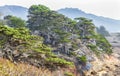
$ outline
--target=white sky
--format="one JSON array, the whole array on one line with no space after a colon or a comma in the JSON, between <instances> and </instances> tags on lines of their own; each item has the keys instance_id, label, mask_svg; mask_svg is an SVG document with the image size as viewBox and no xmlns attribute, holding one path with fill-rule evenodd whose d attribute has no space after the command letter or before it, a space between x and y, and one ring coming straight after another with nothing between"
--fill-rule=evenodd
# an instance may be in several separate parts
<instances>
[{"instance_id":1,"label":"white sky","mask_svg":"<svg viewBox=\"0 0 120 76\"><path fill-rule=\"evenodd\" d=\"M69 7L78 8L88 13L91 13L99 16L110 17L108 18L119 19L120 21L120 0L0 0L0 6L7 5L18 5L22 6L27 7L29 8L31 5L36 4L42 4L47 6L54 10L57 10L61 8Z\"/></svg>"}]
</instances>

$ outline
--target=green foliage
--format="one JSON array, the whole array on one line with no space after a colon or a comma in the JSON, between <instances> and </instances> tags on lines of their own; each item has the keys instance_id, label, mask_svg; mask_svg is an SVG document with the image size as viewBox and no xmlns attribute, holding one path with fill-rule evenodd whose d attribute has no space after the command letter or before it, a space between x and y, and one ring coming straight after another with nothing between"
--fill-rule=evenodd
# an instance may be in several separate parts
<instances>
[{"instance_id":1,"label":"green foliage","mask_svg":"<svg viewBox=\"0 0 120 76\"><path fill-rule=\"evenodd\" d=\"M5 15L4 20L5 20L7 25L11 27L18 28L25 27L26 26L26 22L20 18L10 15L6 16Z\"/></svg>"},{"instance_id":2,"label":"green foliage","mask_svg":"<svg viewBox=\"0 0 120 76\"><path fill-rule=\"evenodd\" d=\"M104 51L109 54L113 53L112 52L111 45L106 39L104 36L98 34L96 37L97 46L99 47Z\"/></svg>"},{"instance_id":3,"label":"green foliage","mask_svg":"<svg viewBox=\"0 0 120 76\"><path fill-rule=\"evenodd\" d=\"M97 46L92 44L88 44L87 47L89 47L94 53L95 51L95 53L98 57L101 51L99 50L98 50Z\"/></svg>"},{"instance_id":4,"label":"green foliage","mask_svg":"<svg viewBox=\"0 0 120 76\"><path fill-rule=\"evenodd\" d=\"M76 49L80 48L78 46L78 43L76 42L72 42L72 48Z\"/></svg>"},{"instance_id":5,"label":"green foliage","mask_svg":"<svg viewBox=\"0 0 120 76\"><path fill-rule=\"evenodd\" d=\"M93 25L92 20L87 19L83 17L78 17L80 18L75 18L75 20L77 20L76 28L77 26L78 30L81 30L80 34L82 38L83 36L83 38L86 37L91 36L94 32L94 27L95 29L94 23Z\"/></svg>"},{"instance_id":6,"label":"green foliage","mask_svg":"<svg viewBox=\"0 0 120 76\"><path fill-rule=\"evenodd\" d=\"M103 52L104 53L111 54L112 53L111 44L107 41L105 37L99 34L96 34L95 36L94 34L92 38L94 38L96 43L96 45L90 44L87 45L87 47L88 47L98 55ZM99 48L99 49L98 50L98 48Z\"/></svg>"},{"instance_id":7,"label":"green foliage","mask_svg":"<svg viewBox=\"0 0 120 76\"><path fill-rule=\"evenodd\" d=\"M25 46L27 49L29 45L30 48L33 44L36 44L34 43L38 41L36 40L40 40L41 42L42 38L41 37L37 37L37 36L30 35L30 31L28 29L24 28L12 28L8 26L6 26L0 25L0 33L1 39L0 43L2 43L0 45L3 46L7 44L7 43L10 44L11 47L15 47L16 45L16 48L20 46L23 46L25 51ZM29 50L28 48L27 50Z\"/></svg>"},{"instance_id":8,"label":"green foliage","mask_svg":"<svg viewBox=\"0 0 120 76\"><path fill-rule=\"evenodd\" d=\"M31 30L34 32L36 30L44 34L45 34L46 32L47 36L52 36L52 38L56 41L54 42L61 43L65 43L70 42L69 36L70 37L72 31L69 31L73 29L76 23L76 22L66 17L65 16L58 13L49 9L48 7L41 5L33 5L35 6L31 6L29 9L29 13L28 18L29 18L27 22L28 22L28 25L27 25L30 29Z\"/></svg>"},{"instance_id":9,"label":"green foliage","mask_svg":"<svg viewBox=\"0 0 120 76\"><path fill-rule=\"evenodd\" d=\"M29 8L28 13L29 13L28 18L28 22L27 20L28 24L27 26L33 31L34 30L40 30L38 29L43 28L47 25L44 24L48 22L45 21L43 21L48 19L45 17L49 16L48 13L49 11L50 13L50 9L47 7L43 5L33 5Z\"/></svg>"},{"instance_id":10,"label":"green foliage","mask_svg":"<svg viewBox=\"0 0 120 76\"><path fill-rule=\"evenodd\" d=\"M88 39L86 40L94 39L96 43L96 45L91 44L93 43L88 43L87 46L88 47L98 55L99 55L100 52L104 52L109 54L112 53L111 45L110 44L105 38L106 37L104 37L101 35L100 35L94 31L95 27L93 23L91 22L93 21L82 17L78 18L75 19L79 21L78 22L76 26L81 29L83 30L80 32L81 35L81 39ZM102 30L105 30L103 32L107 30L102 26L99 28ZM97 49L99 48L102 50Z\"/></svg>"},{"instance_id":11,"label":"green foliage","mask_svg":"<svg viewBox=\"0 0 120 76\"><path fill-rule=\"evenodd\" d=\"M49 11L51 10L47 7L43 5L32 5L29 9L28 13L29 12L31 14L38 14L43 12L44 13Z\"/></svg>"},{"instance_id":12,"label":"green foliage","mask_svg":"<svg viewBox=\"0 0 120 76\"><path fill-rule=\"evenodd\" d=\"M89 47L90 47L94 52L96 48L97 49L96 45L90 44L86 45Z\"/></svg>"},{"instance_id":13,"label":"green foliage","mask_svg":"<svg viewBox=\"0 0 120 76\"><path fill-rule=\"evenodd\" d=\"M75 18L76 21L70 19L66 17L65 16L58 13L49 9L49 8L43 5L34 5L29 8L29 13L28 18L29 18L27 22L28 22L28 26L33 32L36 31L36 30L40 32L44 35L49 36L47 37L52 38L53 41L57 43L55 44L63 43L61 44L66 43L70 43L72 44L72 48L75 49L79 48L78 44L76 43L72 43L72 39L75 39L74 38L74 37L72 38L72 34L73 35L80 36L80 39L86 39L86 42L88 46L89 47L97 54L99 54L100 49L99 51L98 47L99 48L103 50L107 53L108 53L112 52L111 47L107 40L103 37L99 36L94 30L95 30L95 27L93 23L92 24L92 20L82 17L78 18ZM95 40L97 45L92 45L92 43L90 43L90 46L88 41L91 39L94 39ZM53 46L52 42L51 45ZM45 37L44 39L46 39Z\"/></svg>"},{"instance_id":14,"label":"green foliage","mask_svg":"<svg viewBox=\"0 0 120 76\"><path fill-rule=\"evenodd\" d=\"M42 5L34 5L30 7L29 9L29 13L28 18L29 18L28 21L28 26L32 31L36 30L45 31L45 29L48 29L46 31L49 30L47 31L52 31L52 30L57 28L58 29L60 30L64 28L62 27L67 26L65 27L71 26L71 29L73 27L76 22L71 20L71 19L68 18L63 15L51 10L47 7ZM37 12L35 11L39 11L39 13ZM65 30L61 30L63 31ZM32 28L33 27L35 28Z\"/></svg>"},{"instance_id":15,"label":"green foliage","mask_svg":"<svg viewBox=\"0 0 120 76\"><path fill-rule=\"evenodd\" d=\"M85 55L83 56L78 56L78 58L81 62L86 63L87 61L87 59Z\"/></svg>"},{"instance_id":16,"label":"green foliage","mask_svg":"<svg viewBox=\"0 0 120 76\"><path fill-rule=\"evenodd\" d=\"M71 51L70 52L70 56L77 56L77 54L75 52Z\"/></svg>"},{"instance_id":17,"label":"green foliage","mask_svg":"<svg viewBox=\"0 0 120 76\"><path fill-rule=\"evenodd\" d=\"M103 35L97 34L95 36L94 34L92 38L94 38L96 43L96 45L90 44L87 45L88 47L98 55L99 55L100 51L102 53L103 52L104 53L111 54L112 52L111 45L106 39ZM98 50L98 48L99 48L99 49Z\"/></svg>"},{"instance_id":18,"label":"green foliage","mask_svg":"<svg viewBox=\"0 0 120 76\"><path fill-rule=\"evenodd\" d=\"M57 46L53 48L59 49L57 48L59 47L55 44L57 43L58 44L62 44L62 47L66 46L65 44L69 43L70 48L72 48L72 50L68 50L69 52L69 54L78 58L78 60L86 64L87 60L86 56L79 56L77 57L77 55L74 51L74 50L79 49L80 41L85 40L87 47L88 47L98 55L100 52L104 52L110 54L112 53L111 45L109 43L103 36L98 34L94 31L95 27L91 20L82 17L74 19L77 21L75 21L70 19L56 12L51 10L47 7L43 5L34 5L30 7L28 13L29 13L28 18L28 22L27 20L28 25L26 26L30 29L25 28L26 25L24 20L21 19L10 15L5 17L4 19L6 22L8 26L6 26L0 25L0 49L4 49L6 46L6 44L10 46L12 49L17 50L22 54L24 53L28 53L28 59L30 59L37 60L39 63L41 65L53 67L59 66L62 67L71 66L75 65L73 63L66 60L58 57L51 51L53 49L47 46L48 45L43 44L43 38L38 36L32 35L30 33L29 29L33 32L37 30L41 34L46 36L50 39L47 40L52 40L49 42L52 42ZM94 39L96 43L96 44L93 45L93 44L89 42L90 39ZM70 73L65 73L65 76L74 76ZM46 40L48 39L43 36L45 40L48 41ZM61 45L60 45L60 49L61 49ZM97 49L100 48L101 50ZM53 45L52 43L50 44ZM77 40L75 41L73 40ZM68 47L67 49L69 49ZM14 28L11 28L12 27ZM78 43L77 41L78 40Z\"/></svg>"},{"instance_id":19,"label":"green foliage","mask_svg":"<svg viewBox=\"0 0 120 76\"><path fill-rule=\"evenodd\" d=\"M75 76L73 74L69 72L65 72L64 75L67 76Z\"/></svg>"},{"instance_id":20,"label":"green foliage","mask_svg":"<svg viewBox=\"0 0 120 76\"><path fill-rule=\"evenodd\" d=\"M70 42L70 39L68 39L70 35L70 33L57 29L54 29L54 31L58 36L59 34L59 42L63 43L68 42Z\"/></svg>"},{"instance_id":21,"label":"green foliage","mask_svg":"<svg viewBox=\"0 0 120 76\"><path fill-rule=\"evenodd\" d=\"M17 29L6 26L0 25L0 33L5 35L6 36L11 37L9 38L14 38L14 41L16 39L17 40L18 39L26 41L29 39L33 37L34 36L30 35L30 31L28 29L24 28L15 28Z\"/></svg>"},{"instance_id":22,"label":"green foliage","mask_svg":"<svg viewBox=\"0 0 120 76\"><path fill-rule=\"evenodd\" d=\"M31 52L30 54L29 52L29 57L32 58L38 59L38 60L40 59L47 63L44 63L44 65L45 65L49 63L54 63L52 64L48 64L51 66L67 66L72 65L72 63L60 58L59 58L50 51L53 49L43 44L42 40L43 42L43 39L41 37L37 36L31 35L29 30L25 28L13 28L6 26L0 25L0 35L2 39L1 39L0 43L1 47L5 47L6 43L7 44L12 47L16 49L14 50L19 50L20 53L24 53L32 51ZM46 56L45 57L45 59L43 58L41 59L42 55ZM21 48L18 47L23 47ZM0 48L3 49L5 48Z\"/></svg>"},{"instance_id":23,"label":"green foliage","mask_svg":"<svg viewBox=\"0 0 120 76\"><path fill-rule=\"evenodd\" d=\"M73 66L73 63L71 62L69 62L63 59L57 58L47 58L46 60L48 64L58 65L59 66L63 66L68 65L69 66Z\"/></svg>"}]
</instances>

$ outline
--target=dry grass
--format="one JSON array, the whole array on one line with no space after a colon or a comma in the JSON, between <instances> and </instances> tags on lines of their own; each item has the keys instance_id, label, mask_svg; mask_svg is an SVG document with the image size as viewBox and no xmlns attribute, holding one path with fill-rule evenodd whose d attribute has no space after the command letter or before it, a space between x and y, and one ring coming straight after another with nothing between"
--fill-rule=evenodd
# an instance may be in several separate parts
<instances>
[{"instance_id":1,"label":"dry grass","mask_svg":"<svg viewBox=\"0 0 120 76\"><path fill-rule=\"evenodd\" d=\"M11 62L8 60L0 58L0 76L52 76L50 71L46 69L42 68L39 68L39 69L35 67L28 64L18 63L16 65Z\"/></svg>"},{"instance_id":2,"label":"dry grass","mask_svg":"<svg viewBox=\"0 0 120 76\"><path fill-rule=\"evenodd\" d=\"M14 63L9 61L9 60L1 58L0 59L0 76L65 76L67 75L63 75L67 72L73 74L73 76L79 76L81 75L76 75L76 72L74 67L72 68L62 68L58 70L54 71L51 72L50 70L43 68L38 68L34 66L27 64L23 63L19 63L15 64Z\"/></svg>"}]
</instances>

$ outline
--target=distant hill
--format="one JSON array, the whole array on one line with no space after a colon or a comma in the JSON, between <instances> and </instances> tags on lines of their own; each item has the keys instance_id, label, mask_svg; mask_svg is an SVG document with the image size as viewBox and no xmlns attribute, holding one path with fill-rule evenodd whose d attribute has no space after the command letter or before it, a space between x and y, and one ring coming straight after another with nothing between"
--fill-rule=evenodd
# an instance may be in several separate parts
<instances>
[{"instance_id":1,"label":"distant hill","mask_svg":"<svg viewBox=\"0 0 120 76\"><path fill-rule=\"evenodd\" d=\"M21 18L26 20L27 18L27 16L28 12L27 14L28 9L24 7L13 5L7 5L3 6L0 6L0 12L2 15L2 19L3 17L4 16L9 15L13 15Z\"/></svg>"},{"instance_id":2,"label":"distant hill","mask_svg":"<svg viewBox=\"0 0 120 76\"><path fill-rule=\"evenodd\" d=\"M97 16L93 14L85 13L85 12L80 10L76 8L66 8L58 10L58 12L68 17L74 19L72 18L81 17L85 17L93 20L94 24L97 26L101 26L101 25L105 27L109 32L120 32L120 20L110 19L112 18L106 18L101 16ZM2 17L8 15L12 15L22 18L22 19L27 20L28 9L24 7L20 6L12 5L7 5L3 6L0 6L0 13L2 13Z\"/></svg>"},{"instance_id":3,"label":"distant hill","mask_svg":"<svg viewBox=\"0 0 120 76\"><path fill-rule=\"evenodd\" d=\"M120 32L120 20L117 20L113 19L100 16L97 16L92 14L86 13L76 8L66 8L58 10L59 13L63 14L68 17L74 19L72 18L81 17L85 17L93 20L94 24L97 26L101 26L101 25L105 27L109 32Z\"/></svg>"}]
</instances>

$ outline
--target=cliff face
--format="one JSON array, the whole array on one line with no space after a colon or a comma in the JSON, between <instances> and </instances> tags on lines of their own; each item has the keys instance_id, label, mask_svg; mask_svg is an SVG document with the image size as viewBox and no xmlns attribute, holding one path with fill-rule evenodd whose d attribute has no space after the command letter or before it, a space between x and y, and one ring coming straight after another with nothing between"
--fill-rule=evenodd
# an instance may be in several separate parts
<instances>
[{"instance_id":1,"label":"cliff face","mask_svg":"<svg viewBox=\"0 0 120 76\"><path fill-rule=\"evenodd\" d=\"M22 63L13 63L8 60L0 58L0 75L5 76L5 75L14 76L22 75L23 76L29 75L30 76L40 76L42 75L46 76L44 75L51 76L66 76L68 74L73 74L70 76L74 75L72 76L83 76L76 70L78 69L72 68L61 68L55 71L50 71L49 69L43 68L45 69L41 68L38 68L34 66L28 64ZM111 56L111 57L106 56L103 61L97 59L99 58L96 58L96 60L92 62L91 61L92 67L92 68L87 71L84 71L85 75L88 76L106 76L104 75L111 76L119 76L120 74L120 67L119 69L120 65L119 66L120 62L120 61L118 61L115 57Z\"/></svg>"},{"instance_id":2,"label":"cliff face","mask_svg":"<svg viewBox=\"0 0 120 76\"><path fill-rule=\"evenodd\" d=\"M55 76L52 74L60 74L60 76L64 76L65 73L69 74L76 76L83 75L81 76L86 75L90 72L90 76L92 72L98 73L102 68L101 68L102 66L107 64L106 60L102 59L106 57L104 53L99 53L95 50L96 48L93 49L93 46L90 46L92 45L97 46L97 39L75 39L76 37L70 41L65 43L60 43L60 44L55 46L52 42L51 46L54 49L51 49L43 43L43 41L41 37L40 36L32 35L30 34L28 29L24 28L13 28L6 26L1 25L0 28L0 34L1 42L0 47L1 45L0 55L1 57L6 58L15 63L18 65L22 63L26 63L27 65L29 64L39 68L43 67L50 71L51 76ZM44 40L49 40L46 42L51 42L49 38L45 37L46 38L48 38ZM6 66L3 65L2 68L4 71L4 67ZM38 75L39 76L42 74L39 74L40 71L38 71ZM11 65L15 66L16 68L18 67L13 64ZM8 70L9 70L13 67L9 67ZM22 72L21 74L25 75L27 75ZM36 74L34 72L34 71L30 73ZM5 72L9 74L8 71L5 71ZM9 63L5 65L9 66ZM92 44L91 45L88 46L88 44ZM5 64L3 62L1 65L3 64ZM25 71L27 72L27 68ZM100 66L99 67L99 68L96 67ZM17 73L15 74L19 75ZM96 75L98 74L93 74ZM14 71L16 72L18 71ZM44 36L43 37L44 39ZM107 56L107 53L106 54ZM97 64L99 65L96 65Z\"/></svg>"},{"instance_id":3,"label":"cliff face","mask_svg":"<svg viewBox=\"0 0 120 76\"><path fill-rule=\"evenodd\" d=\"M120 60L114 56L115 55L109 56L105 55L103 59L102 60L96 59L97 60L91 63L93 66L94 67L90 68L92 69L86 72L86 76L90 76L88 75L93 76L119 76L120 74L119 75L119 70L118 69L120 65L118 64L120 64Z\"/></svg>"},{"instance_id":4,"label":"cliff face","mask_svg":"<svg viewBox=\"0 0 120 76\"><path fill-rule=\"evenodd\" d=\"M108 41L109 41L112 46L113 50L113 53L110 55L104 54L102 58L97 58L99 57L94 58L97 59L91 63L93 66L90 70L86 72L86 75L95 76L119 76L120 74L120 53L119 38L119 33L112 33L114 34L109 34L111 35L106 37Z\"/></svg>"}]
</instances>

